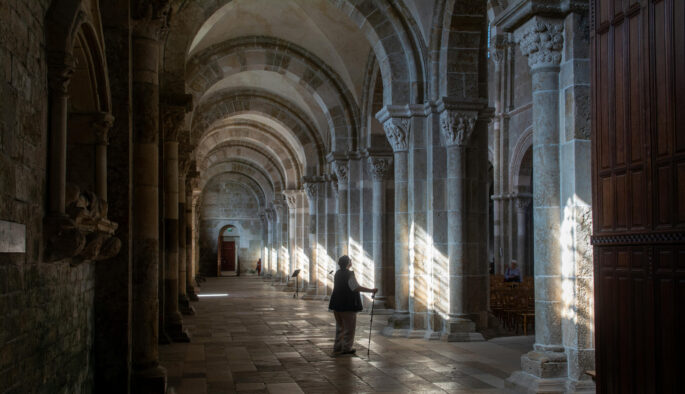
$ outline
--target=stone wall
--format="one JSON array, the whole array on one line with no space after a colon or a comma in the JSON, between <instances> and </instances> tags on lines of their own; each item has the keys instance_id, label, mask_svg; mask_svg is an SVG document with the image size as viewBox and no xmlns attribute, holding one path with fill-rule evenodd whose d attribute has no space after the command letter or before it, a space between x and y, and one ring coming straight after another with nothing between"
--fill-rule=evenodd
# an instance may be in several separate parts
<instances>
[{"instance_id":1,"label":"stone wall","mask_svg":"<svg viewBox=\"0 0 685 394\"><path fill-rule=\"evenodd\" d=\"M241 272L248 272L256 269L256 262L261 257L262 239L262 224L259 214L260 208L258 199L252 190L243 185L230 180L230 174L225 174L216 177L209 181L203 191L199 225L200 237L200 271L207 275L216 275L218 239L221 229L232 224L236 228L229 232L224 232L225 237L238 237L236 245Z\"/></svg>"},{"instance_id":2,"label":"stone wall","mask_svg":"<svg viewBox=\"0 0 685 394\"><path fill-rule=\"evenodd\" d=\"M26 228L25 253L0 253L0 392L92 392L93 372L91 354L93 331L93 267L88 263L73 267L67 262L42 264L42 222L45 207L47 130L48 112L47 71L44 42L44 17L50 1L44 0L15 0L0 2L0 78L0 220L23 224Z\"/></svg>"}]
</instances>

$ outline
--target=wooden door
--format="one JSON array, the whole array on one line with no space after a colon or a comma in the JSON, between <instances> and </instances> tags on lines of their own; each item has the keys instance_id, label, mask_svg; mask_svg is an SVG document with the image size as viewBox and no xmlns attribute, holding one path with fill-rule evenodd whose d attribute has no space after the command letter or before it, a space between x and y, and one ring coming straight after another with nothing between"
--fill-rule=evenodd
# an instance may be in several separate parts
<instances>
[{"instance_id":1,"label":"wooden door","mask_svg":"<svg viewBox=\"0 0 685 394\"><path fill-rule=\"evenodd\" d=\"M221 271L235 271L235 241L223 241L222 244L222 252Z\"/></svg>"},{"instance_id":2,"label":"wooden door","mask_svg":"<svg viewBox=\"0 0 685 394\"><path fill-rule=\"evenodd\" d=\"M685 392L685 335L681 332L685 327L685 0L593 0L591 4L593 127L593 235L595 288L595 324L597 387L598 393L666 393Z\"/></svg>"}]
</instances>

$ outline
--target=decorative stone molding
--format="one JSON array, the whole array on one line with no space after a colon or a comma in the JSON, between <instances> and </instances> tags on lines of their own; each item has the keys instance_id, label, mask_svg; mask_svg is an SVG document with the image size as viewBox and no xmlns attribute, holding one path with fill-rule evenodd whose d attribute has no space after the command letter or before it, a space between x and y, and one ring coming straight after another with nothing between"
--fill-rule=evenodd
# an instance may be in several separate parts
<instances>
[{"instance_id":1,"label":"decorative stone molding","mask_svg":"<svg viewBox=\"0 0 685 394\"><path fill-rule=\"evenodd\" d=\"M387 176L391 169L392 159L390 158L369 156L368 159L369 170L369 174L372 176L373 180L378 181L386 179Z\"/></svg>"},{"instance_id":2,"label":"decorative stone molding","mask_svg":"<svg viewBox=\"0 0 685 394\"><path fill-rule=\"evenodd\" d=\"M466 144L474 130L478 116L478 111L473 111L446 110L441 114L440 119L441 129L445 146L451 146L455 145L462 146Z\"/></svg>"},{"instance_id":3,"label":"decorative stone molding","mask_svg":"<svg viewBox=\"0 0 685 394\"><path fill-rule=\"evenodd\" d=\"M534 17L525 24L517 34L517 40L520 46L522 54L528 58L528 63L531 68L535 68L547 66L558 66L561 61L563 46L563 25L562 21L543 19L539 17Z\"/></svg>"},{"instance_id":4,"label":"decorative stone molding","mask_svg":"<svg viewBox=\"0 0 685 394\"><path fill-rule=\"evenodd\" d=\"M266 211L265 209L265 215L268 222L273 222L274 217L274 213L271 209L267 209Z\"/></svg>"},{"instance_id":5,"label":"decorative stone molding","mask_svg":"<svg viewBox=\"0 0 685 394\"><path fill-rule=\"evenodd\" d=\"M394 152L408 151L408 144L410 133L411 123L409 118L391 117L386 120L383 125L386 135Z\"/></svg>"}]
</instances>

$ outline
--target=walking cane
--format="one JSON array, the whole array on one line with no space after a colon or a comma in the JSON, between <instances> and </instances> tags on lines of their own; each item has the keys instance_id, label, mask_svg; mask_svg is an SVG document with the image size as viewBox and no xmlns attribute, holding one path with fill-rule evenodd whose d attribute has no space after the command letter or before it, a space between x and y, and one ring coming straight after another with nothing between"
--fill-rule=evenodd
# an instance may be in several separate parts
<instances>
[{"instance_id":1,"label":"walking cane","mask_svg":"<svg viewBox=\"0 0 685 394\"><path fill-rule=\"evenodd\" d=\"M370 321L369 338L367 349L367 358L369 358L370 350L371 335L373 319L374 304L375 298L375 292L372 296L372 302L371 317Z\"/></svg>"}]
</instances>

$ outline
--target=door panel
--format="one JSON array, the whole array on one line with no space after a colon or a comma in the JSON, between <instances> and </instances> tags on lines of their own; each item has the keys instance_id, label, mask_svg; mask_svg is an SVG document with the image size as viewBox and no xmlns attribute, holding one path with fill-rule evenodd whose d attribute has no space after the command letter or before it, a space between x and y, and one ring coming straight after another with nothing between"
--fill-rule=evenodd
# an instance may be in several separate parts
<instances>
[{"instance_id":1,"label":"door panel","mask_svg":"<svg viewBox=\"0 0 685 394\"><path fill-rule=\"evenodd\" d=\"M595 320L597 393L658 393L685 392L684 337L681 332L685 318L685 70L685 0L592 0L591 7L593 130L593 234L595 286Z\"/></svg>"}]
</instances>

